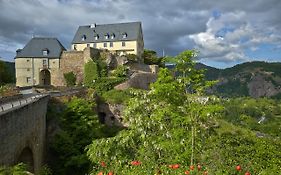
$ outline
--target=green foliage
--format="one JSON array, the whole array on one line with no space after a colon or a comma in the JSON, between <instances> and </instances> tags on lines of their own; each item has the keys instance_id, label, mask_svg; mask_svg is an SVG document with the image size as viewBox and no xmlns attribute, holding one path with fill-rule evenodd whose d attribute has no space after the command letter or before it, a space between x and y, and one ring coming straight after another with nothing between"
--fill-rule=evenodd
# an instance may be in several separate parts
<instances>
[{"instance_id":1,"label":"green foliage","mask_svg":"<svg viewBox=\"0 0 281 175\"><path fill-rule=\"evenodd\" d=\"M99 77L107 77L108 73L108 68L106 62L102 60L99 59L97 60L96 61L99 75Z\"/></svg>"},{"instance_id":2,"label":"green foliage","mask_svg":"<svg viewBox=\"0 0 281 175\"><path fill-rule=\"evenodd\" d=\"M127 101L132 97L129 90L117 90L113 89L108 91L102 94L102 98L107 102L113 104L123 104Z\"/></svg>"},{"instance_id":3,"label":"green foliage","mask_svg":"<svg viewBox=\"0 0 281 175\"><path fill-rule=\"evenodd\" d=\"M76 75L71 71L72 72L64 73L64 78L66 82L67 86L74 86L76 82Z\"/></svg>"},{"instance_id":4,"label":"green foliage","mask_svg":"<svg viewBox=\"0 0 281 175\"><path fill-rule=\"evenodd\" d=\"M27 170L27 166L25 164L21 163L18 164L11 167L0 167L0 174L3 175L28 175Z\"/></svg>"},{"instance_id":5,"label":"green foliage","mask_svg":"<svg viewBox=\"0 0 281 175\"><path fill-rule=\"evenodd\" d=\"M58 158L58 160L53 162L52 166L54 170L54 174L84 174L88 171L90 164L84 152L84 147L90 143L92 139L100 137L100 128L103 126L99 124L97 116L93 111L95 104L91 102L84 99L74 98L67 104L66 110L61 114L60 121L60 126L62 130L57 134L51 145L51 149Z\"/></svg>"},{"instance_id":6,"label":"green foliage","mask_svg":"<svg viewBox=\"0 0 281 175\"><path fill-rule=\"evenodd\" d=\"M242 165L242 172L249 171L253 174L280 174L281 171L279 166L281 162L281 154L280 152L281 144L280 140L276 140L269 138L257 138L254 132L228 123L224 121L220 121L220 126L211 136L207 138L206 143L204 146L204 152L201 154L204 156L203 160L210 169L209 170L210 174L217 174L221 173L226 174L235 174L234 170L236 165Z\"/></svg>"},{"instance_id":7,"label":"green foliage","mask_svg":"<svg viewBox=\"0 0 281 175\"><path fill-rule=\"evenodd\" d=\"M138 59L137 55L133 54L127 54L126 57L130 62L137 62L138 60Z\"/></svg>"},{"instance_id":8,"label":"green foliage","mask_svg":"<svg viewBox=\"0 0 281 175\"><path fill-rule=\"evenodd\" d=\"M6 63L0 60L0 85L10 83L12 83L14 78L13 77L13 76Z\"/></svg>"},{"instance_id":9,"label":"green foliage","mask_svg":"<svg viewBox=\"0 0 281 175\"><path fill-rule=\"evenodd\" d=\"M246 83L247 82L243 83L238 79L234 79L236 80L229 80L227 83L217 86L217 91L216 93L221 96L228 97L234 97L249 96L249 91Z\"/></svg>"},{"instance_id":10,"label":"green foliage","mask_svg":"<svg viewBox=\"0 0 281 175\"><path fill-rule=\"evenodd\" d=\"M87 174L91 167L91 163L86 155L85 148L93 140L106 137L111 137L115 135L119 132L121 128L117 127L112 127L110 128L104 125L100 124L97 116L94 110L96 108L96 104L90 99L85 99L74 97L66 104L66 108L60 108L58 112L51 111L51 114L56 115L59 121L60 130L50 142L50 152L52 156L52 160L48 164L52 170L53 174L81 175ZM42 170L44 175L50 174L50 169L46 167ZM56 106L58 102L52 102Z\"/></svg>"},{"instance_id":11,"label":"green foliage","mask_svg":"<svg viewBox=\"0 0 281 175\"><path fill-rule=\"evenodd\" d=\"M263 98L258 99L246 98L235 98L237 99L232 99L225 102L224 101L225 111L224 119L234 124L239 124L239 125L252 130L258 131L262 133L276 137L280 137L281 127L280 129L281 121L281 108L279 100L275 100ZM263 118L264 116L264 121L257 123Z\"/></svg>"},{"instance_id":12,"label":"green foliage","mask_svg":"<svg viewBox=\"0 0 281 175\"><path fill-rule=\"evenodd\" d=\"M112 77L104 77L97 79L94 83L93 87L94 87L97 93L101 95L103 92L108 91L114 88L114 86L118 85L119 84L125 80L125 78L117 77L118 78Z\"/></svg>"},{"instance_id":13,"label":"green foliage","mask_svg":"<svg viewBox=\"0 0 281 175\"><path fill-rule=\"evenodd\" d=\"M164 64L163 63L163 57L158 57L156 52L152 50L144 49L144 51L142 57L144 61L144 63L149 65L153 65L155 64L161 66L162 68Z\"/></svg>"},{"instance_id":14,"label":"green foliage","mask_svg":"<svg viewBox=\"0 0 281 175\"><path fill-rule=\"evenodd\" d=\"M171 170L167 165L178 163L182 165L189 165L190 160L198 162L201 158L193 155L199 155L200 151L199 147L202 147L205 130L209 130L211 122L204 122L208 119L215 116L221 109L216 98L203 98L189 94L185 91L186 81L180 81L187 77L174 78L167 69L160 69L157 81L151 85L151 91L136 90L132 91L134 97L129 100L124 116L125 123L129 125L128 129L122 131L115 137L97 140L94 140L92 144L88 146L88 155L94 166L92 170L92 175L103 169L105 171L113 170L117 174L154 174L160 171L165 174L178 174L184 171L182 167L176 170ZM129 165L132 160L137 160L141 162L140 166ZM107 167L102 167L98 164L102 161L106 162ZM194 138L194 133L199 133L196 138ZM197 82L194 75L194 82Z\"/></svg>"},{"instance_id":15,"label":"green foliage","mask_svg":"<svg viewBox=\"0 0 281 175\"><path fill-rule=\"evenodd\" d=\"M116 69L111 72L111 76L118 77L122 77L126 78L127 76L127 75L129 68L126 66L122 65L118 65Z\"/></svg>"},{"instance_id":16,"label":"green foliage","mask_svg":"<svg viewBox=\"0 0 281 175\"><path fill-rule=\"evenodd\" d=\"M84 84L88 87L92 85L94 81L98 79L99 75L97 64L93 61L91 61L87 62L84 66Z\"/></svg>"}]
</instances>

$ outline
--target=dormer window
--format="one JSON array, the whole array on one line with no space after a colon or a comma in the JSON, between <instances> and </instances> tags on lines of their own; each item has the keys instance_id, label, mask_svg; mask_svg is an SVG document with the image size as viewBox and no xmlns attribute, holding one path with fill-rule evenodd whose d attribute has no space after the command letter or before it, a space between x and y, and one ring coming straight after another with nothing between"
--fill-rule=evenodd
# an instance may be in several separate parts
<instances>
[{"instance_id":1,"label":"dormer window","mask_svg":"<svg viewBox=\"0 0 281 175\"><path fill-rule=\"evenodd\" d=\"M49 54L49 50L48 49L44 49L43 48L42 53L43 56L47 56Z\"/></svg>"},{"instance_id":2,"label":"dormer window","mask_svg":"<svg viewBox=\"0 0 281 175\"><path fill-rule=\"evenodd\" d=\"M122 38L124 38L122 39L127 38L127 33L122 33Z\"/></svg>"},{"instance_id":3,"label":"dormer window","mask_svg":"<svg viewBox=\"0 0 281 175\"><path fill-rule=\"evenodd\" d=\"M105 34L105 39L109 39L109 34Z\"/></svg>"},{"instance_id":4,"label":"dormer window","mask_svg":"<svg viewBox=\"0 0 281 175\"><path fill-rule=\"evenodd\" d=\"M94 39L97 40L99 39L99 35L95 34L97 35L94 35Z\"/></svg>"},{"instance_id":5,"label":"dormer window","mask_svg":"<svg viewBox=\"0 0 281 175\"><path fill-rule=\"evenodd\" d=\"M84 41L86 40L86 35L82 35L81 40Z\"/></svg>"},{"instance_id":6,"label":"dormer window","mask_svg":"<svg viewBox=\"0 0 281 175\"><path fill-rule=\"evenodd\" d=\"M114 39L115 38L115 34L113 32L111 35L111 39Z\"/></svg>"}]
</instances>

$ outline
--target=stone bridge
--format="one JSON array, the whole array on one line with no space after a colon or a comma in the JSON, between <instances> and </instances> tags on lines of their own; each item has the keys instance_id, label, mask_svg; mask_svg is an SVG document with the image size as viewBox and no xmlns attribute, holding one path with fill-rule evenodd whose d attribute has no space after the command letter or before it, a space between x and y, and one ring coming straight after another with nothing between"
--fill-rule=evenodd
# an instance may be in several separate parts
<instances>
[{"instance_id":1,"label":"stone bridge","mask_svg":"<svg viewBox=\"0 0 281 175\"><path fill-rule=\"evenodd\" d=\"M49 95L31 95L26 97L14 97L11 99L0 99L0 166L7 166L16 164L22 162L28 164L30 172L35 172L36 175L44 162L45 145L46 137L46 118L47 104L50 97Z\"/></svg>"}]
</instances>

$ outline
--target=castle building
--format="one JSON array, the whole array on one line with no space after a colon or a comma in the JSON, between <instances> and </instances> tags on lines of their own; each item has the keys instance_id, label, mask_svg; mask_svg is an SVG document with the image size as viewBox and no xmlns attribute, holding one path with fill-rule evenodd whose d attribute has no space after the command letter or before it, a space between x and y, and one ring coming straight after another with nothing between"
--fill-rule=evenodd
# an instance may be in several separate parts
<instances>
[{"instance_id":1,"label":"castle building","mask_svg":"<svg viewBox=\"0 0 281 175\"><path fill-rule=\"evenodd\" d=\"M53 84L51 79L52 75L60 69L60 57L63 51L66 50L62 44L55 38L43 38L35 37L30 40L23 49L18 49L15 59L16 79L16 85L21 87L24 86L45 85L49 85Z\"/></svg>"},{"instance_id":2,"label":"castle building","mask_svg":"<svg viewBox=\"0 0 281 175\"><path fill-rule=\"evenodd\" d=\"M22 87L27 86L34 86L38 85L45 86L51 85L56 86L65 86L66 84L64 77L64 73L74 72L77 78L75 83L79 84L83 83L84 65L91 59L96 58L100 51L108 52L113 55L120 56L128 54L136 54L139 58L142 54L144 45L141 24L140 22L133 22L129 23L107 24L100 25L80 26L77 31L72 42L71 50L67 51L57 38L49 38L35 37L30 40L23 49L18 49L15 59L16 79L16 86Z\"/></svg>"},{"instance_id":3,"label":"castle building","mask_svg":"<svg viewBox=\"0 0 281 175\"><path fill-rule=\"evenodd\" d=\"M91 47L99 49L106 49L118 55L134 54L141 58L144 48L143 36L141 22L131 22L129 23L103 24L93 24L85 26L80 26L77 31L72 42L72 50L76 50L80 51L85 49L87 47Z\"/></svg>"}]
</instances>

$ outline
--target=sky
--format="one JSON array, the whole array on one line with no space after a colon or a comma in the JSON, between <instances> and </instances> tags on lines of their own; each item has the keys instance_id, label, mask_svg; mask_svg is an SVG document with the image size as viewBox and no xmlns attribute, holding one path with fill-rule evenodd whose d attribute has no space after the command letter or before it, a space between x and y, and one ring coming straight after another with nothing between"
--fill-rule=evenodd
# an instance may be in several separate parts
<instances>
[{"instance_id":1,"label":"sky","mask_svg":"<svg viewBox=\"0 0 281 175\"><path fill-rule=\"evenodd\" d=\"M207 65L219 68L231 67L236 64L249 61L258 61L276 62L281 60L281 0L253 0L249 1L241 0L0 0L0 56L2 60L10 61L14 61L16 50L23 47L33 36L38 37L57 37L66 48L69 49L73 38L76 31L80 25L118 23L140 21L143 29L145 48L157 51L158 55L162 56L164 50L165 55L174 56L187 49L195 49L199 51L197 60Z\"/></svg>"}]
</instances>

